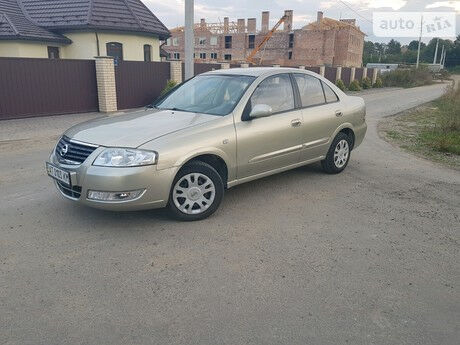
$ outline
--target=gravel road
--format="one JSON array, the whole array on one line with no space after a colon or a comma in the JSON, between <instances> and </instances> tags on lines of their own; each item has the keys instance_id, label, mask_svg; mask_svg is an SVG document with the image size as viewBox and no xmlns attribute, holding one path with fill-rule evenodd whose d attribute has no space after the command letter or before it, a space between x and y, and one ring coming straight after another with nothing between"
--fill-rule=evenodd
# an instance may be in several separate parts
<instances>
[{"instance_id":1,"label":"gravel road","mask_svg":"<svg viewBox=\"0 0 460 345\"><path fill-rule=\"evenodd\" d=\"M457 344L460 336L460 257L459 252L460 174L411 155L381 140L376 133L378 119L440 97L445 86L434 85L411 89L394 89L362 94L367 103L369 131L363 145L353 152L349 166L341 175L324 175L316 164L236 187L228 191L220 209L211 219L193 223L181 223L170 220L160 211L112 213L75 206L59 197L52 183L44 172L44 162L56 138L66 126L98 114L0 122L0 212L0 344L60 345L65 344L329 344Z\"/></svg>"}]
</instances>

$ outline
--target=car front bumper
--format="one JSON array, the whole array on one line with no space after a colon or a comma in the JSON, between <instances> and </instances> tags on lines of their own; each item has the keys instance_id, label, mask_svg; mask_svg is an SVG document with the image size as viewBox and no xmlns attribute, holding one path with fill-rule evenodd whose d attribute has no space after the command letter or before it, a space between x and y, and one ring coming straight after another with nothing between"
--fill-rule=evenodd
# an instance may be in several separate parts
<instances>
[{"instance_id":1,"label":"car front bumper","mask_svg":"<svg viewBox=\"0 0 460 345\"><path fill-rule=\"evenodd\" d=\"M49 162L57 167L70 173L71 184L70 188L56 180L53 179L58 190L65 198L84 205L107 210L123 211L149 209L166 207L168 200L171 186L174 178L177 172L178 168L173 168L158 170L156 165L120 168L92 166L92 163L102 149L96 149L81 165L69 165L60 163L53 151L50 156ZM130 200L110 201L88 199L88 190L106 192L122 192L138 190L145 190L138 198Z\"/></svg>"}]
</instances>

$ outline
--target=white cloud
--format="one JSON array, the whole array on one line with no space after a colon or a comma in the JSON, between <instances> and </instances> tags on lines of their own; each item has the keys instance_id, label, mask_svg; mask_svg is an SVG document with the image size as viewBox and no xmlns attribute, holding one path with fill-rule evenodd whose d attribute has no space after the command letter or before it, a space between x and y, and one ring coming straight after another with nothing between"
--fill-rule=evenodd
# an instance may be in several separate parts
<instances>
[{"instance_id":1,"label":"white cloud","mask_svg":"<svg viewBox=\"0 0 460 345\"><path fill-rule=\"evenodd\" d=\"M458 1L442 1L436 2L432 4L427 5L425 8L429 9L442 7L446 7L454 9L455 11L460 13L460 1L456 0Z\"/></svg>"}]
</instances>

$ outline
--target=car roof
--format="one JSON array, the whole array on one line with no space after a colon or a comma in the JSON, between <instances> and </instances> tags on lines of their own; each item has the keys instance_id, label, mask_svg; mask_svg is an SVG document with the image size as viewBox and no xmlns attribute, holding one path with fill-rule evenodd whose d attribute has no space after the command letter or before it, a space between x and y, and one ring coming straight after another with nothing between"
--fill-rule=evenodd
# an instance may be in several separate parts
<instances>
[{"instance_id":1,"label":"car roof","mask_svg":"<svg viewBox=\"0 0 460 345\"><path fill-rule=\"evenodd\" d=\"M250 67L248 68L241 68L221 69L207 72L202 74L206 75L213 74L237 75L245 75L257 77L265 75L280 73L292 73L299 72L303 73L304 72L309 73L310 71L298 69L299 68L279 67Z\"/></svg>"}]
</instances>

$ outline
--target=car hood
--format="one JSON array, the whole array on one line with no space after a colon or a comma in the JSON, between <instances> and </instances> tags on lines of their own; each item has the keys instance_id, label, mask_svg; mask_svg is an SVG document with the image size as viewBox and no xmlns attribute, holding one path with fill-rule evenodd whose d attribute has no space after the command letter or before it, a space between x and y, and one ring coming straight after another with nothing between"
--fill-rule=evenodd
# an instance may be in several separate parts
<instances>
[{"instance_id":1,"label":"car hood","mask_svg":"<svg viewBox=\"0 0 460 345\"><path fill-rule=\"evenodd\" d=\"M204 114L178 111L147 109L121 115L92 120L75 126L66 131L64 135L72 139L88 143L105 146L128 147L135 148L147 142L177 131L211 121L216 120L218 116Z\"/></svg>"}]
</instances>

